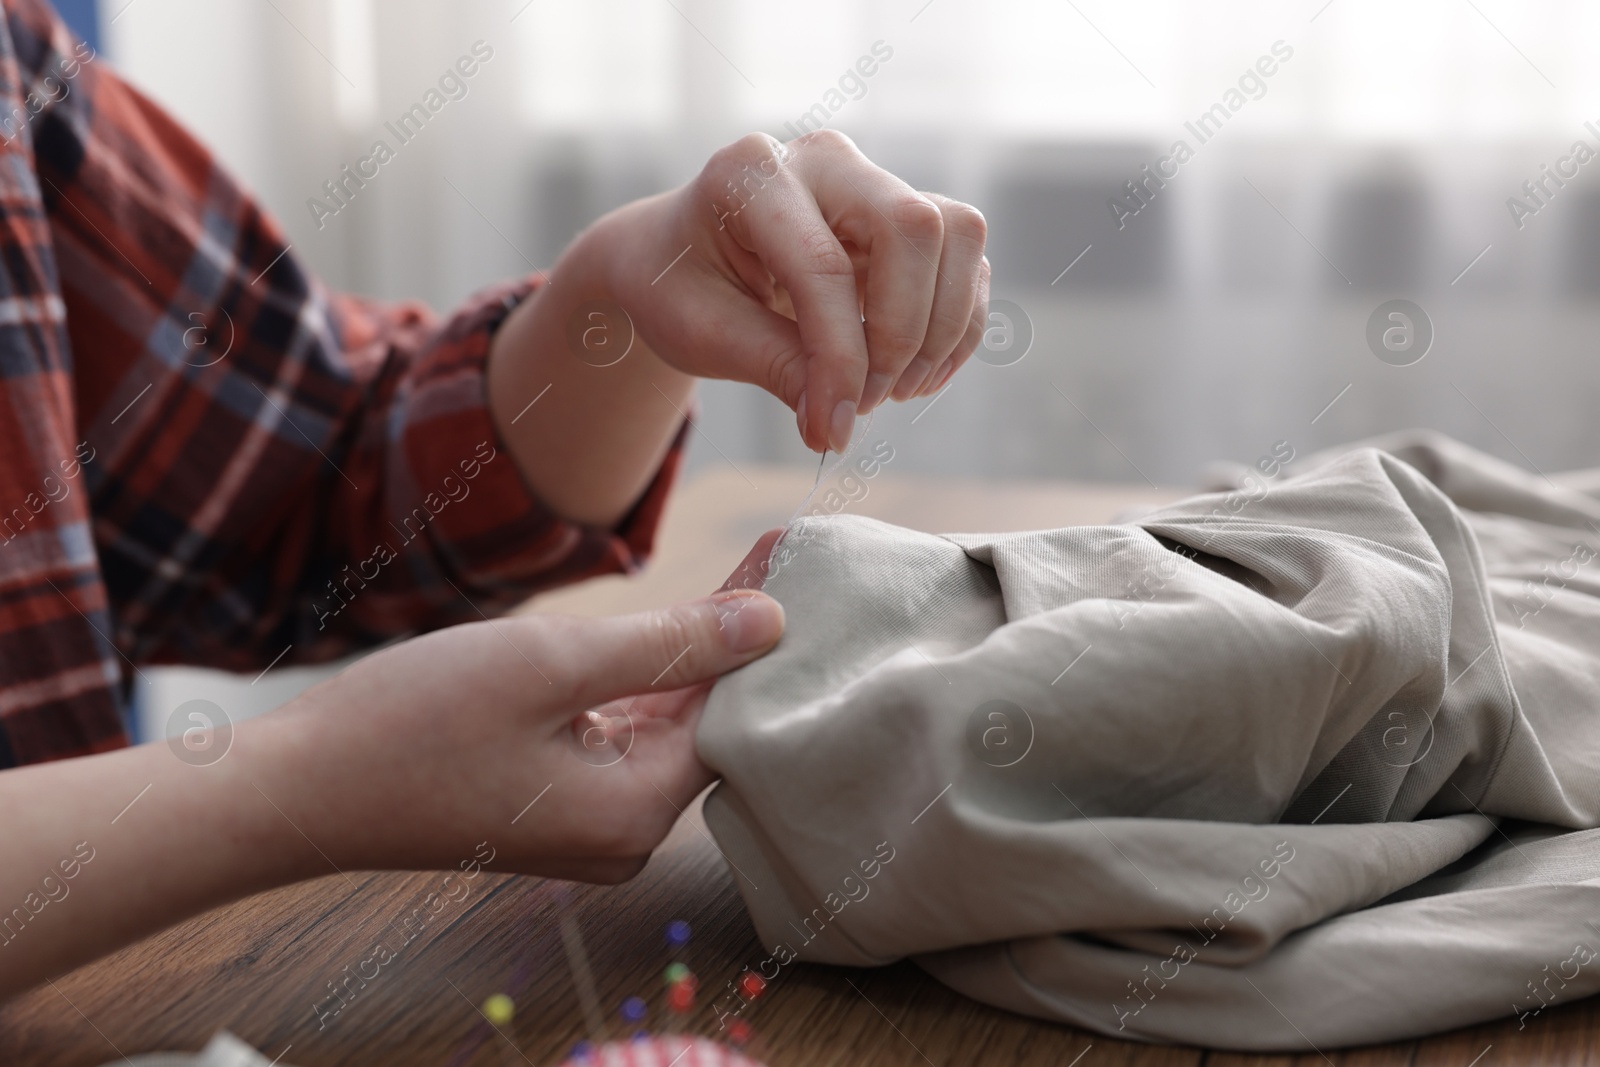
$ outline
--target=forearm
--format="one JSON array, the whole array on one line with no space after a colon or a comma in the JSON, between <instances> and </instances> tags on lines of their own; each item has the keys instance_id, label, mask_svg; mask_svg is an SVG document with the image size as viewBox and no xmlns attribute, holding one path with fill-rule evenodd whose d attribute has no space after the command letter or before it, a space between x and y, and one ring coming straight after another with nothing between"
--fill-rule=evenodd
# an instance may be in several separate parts
<instances>
[{"instance_id":1,"label":"forearm","mask_svg":"<svg viewBox=\"0 0 1600 1067\"><path fill-rule=\"evenodd\" d=\"M180 760L164 742L94 756L21 768L0 777L0 997L11 995L196 913L245 895L315 875L328 867L272 804L302 787L286 773L274 734L263 721L238 728L227 756L211 766L194 766Z\"/></svg>"},{"instance_id":2,"label":"forearm","mask_svg":"<svg viewBox=\"0 0 1600 1067\"><path fill-rule=\"evenodd\" d=\"M235 727L230 746L197 752L176 741L0 772L0 997L11 995L192 915L256 892L322 875L360 870L451 870L470 880L482 866L544 877L614 882L636 874L685 808L712 780L693 750L698 710L711 680L770 650L782 631L782 608L757 592L727 593L637 616L601 619L530 615L445 628L372 654L273 713ZM593 707L627 723L626 759L597 750L573 719ZM766 558L769 536L746 559Z\"/></svg>"},{"instance_id":3,"label":"forearm","mask_svg":"<svg viewBox=\"0 0 1600 1067\"><path fill-rule=\"evenodd\" d=\"M490 351L488 370L490 404L496 426L531 488L560 515L575 521L610 527L622 518L644 490L665 455L687 409L695 379L665 364L636 332L624 358L608 366L595 365L613 357L602 347L582 358L569 335L593 328L592 338L614 347L618 356L630 326L613 313L592 319L589 304L616 300L615 269L647 270L630 246L637 241L635 221L651 215L653 201L640 201L600 220L571 245L551 273L549 283L524 302L500 327Z\"/></svg>"}]
</instances>

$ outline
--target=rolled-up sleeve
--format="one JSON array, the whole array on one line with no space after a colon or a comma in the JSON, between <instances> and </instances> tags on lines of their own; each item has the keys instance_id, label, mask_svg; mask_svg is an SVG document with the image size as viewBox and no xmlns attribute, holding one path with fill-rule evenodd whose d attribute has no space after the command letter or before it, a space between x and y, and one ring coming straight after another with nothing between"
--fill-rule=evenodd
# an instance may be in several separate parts
<instances>
[{"instance_id":1,"label":"rolled-up sleeve","mask_svg":"<svg viewBox=\"0 0 1600 1067\"><path fill-rule=\"evenodd\" d=\"M488 407L485 366L495 331L519 301L538 298L536 278L501 284L442 317L417 303L372 301L326 289L260 206L173 120L78 43L35 0L5 0L29 80L67 65L66 89L25 130L38 178L71 342L74 432L95 458L85 464L94 544L117 648L131 662L186 662L239 670L326 659L410 633L494 614L548 586L638 566L646 555L681 453L682 433L647 490L615 528L569 522L537 498L501 442ZM520 418L536 419L563 397L530 396Z\"/></svg>"},{"instance_id":2,"label":"rolled-up sleeve","mask_svg":"<svg viewBox=\"0 0 1600 1067\"><path fill-rule=\"evenodd\" d=\"M486 358L495 331L514 306L537 290L537 282L529 278L482 292L438 325L423 308L336 297L334 306L351 372L372 383L372 395L349 464L350 481L332 481L329 512L318 519L331 538L326 551L313 551L301 562L300 605L293 610L308 644L324 644L321 655L450 622L496 614L538 590L605 573L635 570L647 558L668 492L681 459L682 431L647 490L616 526L605 528L571 522L552 511L529 487L502 443L486 402ZM562 398L534 392L517 418L538 418L540 404L559 404Z\"/></svg>"}]
</instances>

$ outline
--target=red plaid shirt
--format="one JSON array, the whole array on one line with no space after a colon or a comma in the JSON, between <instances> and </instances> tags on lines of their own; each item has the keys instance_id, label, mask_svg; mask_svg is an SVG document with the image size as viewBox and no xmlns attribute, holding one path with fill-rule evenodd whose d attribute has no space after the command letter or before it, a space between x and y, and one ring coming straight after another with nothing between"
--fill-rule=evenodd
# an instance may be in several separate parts
<instances>
[{"instance_id":1,"label":"red plaid shirt","mask_svg":"<svg viewBox=\"0 0 1600 1067\"><path fill-rule=\"evenodd\" d=\"M499 612L539 588L637 565L647 551L680 451L676 447L650 489L615 531L581 526L555 516L527 488L487 412L484 361L494 329L535 284L522 280L478 296L441 323L418 304L384 304L329 292L309 275L272 221L171 118L122 81L66 29L43 0L4 0L0 37L0 637L0 767L93 752L126 745L126 686L135 664L184 662L244 671L327 660L389 638Z\"/></svg>"}]
</instances>

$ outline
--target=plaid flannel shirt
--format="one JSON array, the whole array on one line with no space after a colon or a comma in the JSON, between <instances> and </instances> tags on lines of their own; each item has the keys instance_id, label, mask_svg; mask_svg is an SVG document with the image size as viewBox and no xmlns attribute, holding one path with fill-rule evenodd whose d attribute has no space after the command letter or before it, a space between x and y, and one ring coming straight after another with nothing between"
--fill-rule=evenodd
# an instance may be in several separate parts
<instances>
[{"instance_id":1,"label":"plaid flannel shirt","mask_svg":"<svg viewBox=\"0 0 1600 1067\"><path fill-rule=\"evenodd\" d=\"M542 587L638 565L649 546L684 438L634 509L613 531L566 522L532 495L497 435L486 406L485 359L494 329L535 284L527 279L480 294L441 323L418 304L385 304L329 292L308 274L273 222L168 115L120 79L61 23L45 0L4 0L0 37L0 557L0 767L105 750L127 744L127 683L135 664L191 663L242 671L327 660L393 637L499 612Z\"/></svg>"}]
</instances>

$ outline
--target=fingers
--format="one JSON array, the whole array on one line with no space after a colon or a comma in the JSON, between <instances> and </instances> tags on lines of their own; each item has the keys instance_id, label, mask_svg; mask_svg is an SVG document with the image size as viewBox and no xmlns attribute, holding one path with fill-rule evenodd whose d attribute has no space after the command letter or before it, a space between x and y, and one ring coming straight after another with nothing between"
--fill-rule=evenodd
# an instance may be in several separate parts
<instances>
[{"instance_id":1,"label":"fingers","mask_svg":"<svg viewBox=\"0 0 1600 1067\"><path fill-rule=\"evenodd\" d=\"M971 317L986 304L988 268L984 253L987 223L975 208L943 196L919 193L866 159L847 138L828 130L794 141L797 150L789 167L811 190L822 214L849 249L859 250L856 266L863 303L868 360L858 411L865 414L891 396L902 400L940 388L968 357L982 334L970 330Z\"/></svg>"},{"instance_id":2,"label":"fingers","mask_svg":"<svg viewBox=\"0 0 1600 1067\"><path fill-rule=\"evenodd\" d=\"M855 272L849 256L826 225L814 204L798 203L790 217L770 224L760 220L751 226L754 231L785 229L787 234L769 234L768 245L782 248L766 261L778 282L786 288L794 307L804 361L804 386L796 406L797 423L803 440L814 451L843 451L848 445L858 409L867 360L867 348L855 286Z\"/></svg>"},{"instance_id":3,"label":"fingers","mask_svg":"<svg viewBox=\"0 0 1600 1067\"><path fill-rule=\"evenodd\" d=\"M952 357L969 355L971 350L958 354L958 348L967 336L975 307L981 299L986 304L987 269L985 257L986 221L975 208L937 194L925 194L942 212L943 240L926 334L917 353L895 384L892 396L899 401L934 392L948 377L944 370Z\"/></svg>"},{"instance_id":4,"label":"fingers","mask_svg":"<svg viewBox=\"0 0 1600 1067\"><path fill-rule=\"evenodd\" d=\"M804 364L804 387L795 403L801 437L813 451L846 448L856 415L867 368L867 339L862 325L855 268L850 256L791 161L764 184L759 209L743 211L731 222L745 244L786 291L793 304ZM741 158L755 149L743 141L723 152ZM732 164L732 159L709 166L726 171Z\"/></svg>"},{"instance_id":5,"label":"fingers","mask_svg":"<svg viewBox=\"0 0 1600 1067\"><path fill-rule=\"evenodd\" d=\"M744 589L759 590L764 585L768 563L774 546L784 533L783 528L774 528L763 534L721 587L721 591Z\"/></svg>"},{"instance_id":6,"label":"fingers","mask_svg":"<svg viewBox=\"0 0 1600 1067\"><path fill-rule=\"evenodd\" d=\"M628 701L628 715L639 718L681 718L687 705L699 708L711 686L711 681L695 684L686 689L651 692ZM721 586L719 592L725 593L743 590L759 591L765 581L768 562L774 546L784 533L784 528L774 528L763 534ZM726 623L730 615L742 614L743 608L749 606L748 599L722 605L719 617Z\"/></svg>"},{"instance_id":7,"label":"fingers","mask_svg":"<svg viewBox=\"0 0 1600 1067\"><path fill-rule=\"evenodd\" d=\"M685 346L693 355L682 364L685 370L705 377L737 380L762 386L792 409L796 409L806 388L806 359L803 343L795 322L736 291L730 284L709 303L709 307L686 323Z\"/></svg>"},{"instance_id":8,"label":"fingers","mask_svg":"<svg viewBox=\"0 0 1600 1067\"><path fill-rule=\"evenodd\" d=\"M550 627L547 637L553 647L546 659L554 665L546 671L561 697L550 710L563 715L625 696L676 689L715 678L762 655L776 643L785 625L783 610L775 600L759 592L729 591L667 608L625 616L588 620L567 618Z\"/></svg>"},{"instance_id":9,"label":"fingers","mask_svg":"<svg viewBox=\"0 0 1600 1067\"><path fill-rule=\"evenodd\" d=\"M939 391L972 355L981 342L986 327L990 280L990 266L986 257L980 257L975 297L960 338L941 363L937 365L913 396L925 396Z\"/></svg>"},{"instance_id":10,"label":"fingers","mask_svg":"<svg viewBox=\"0 0 1600 1067\"><path fill-rule=\"evenodd\" d=\"M732 377L762 385L794 408L801 437L812 450L848 448L856 418L889 398L904 399L940 388L977 346L970 323L987 301L986 223L976 209L945 197L920 193L866 159L845 135L824 129L782 145L765 135L752 135L717 153L694 186L690 201L708 197L717 205L712 241L725 253L731 293L721 303L730 314L699 315L690 335L706 335L715 377ZM792 325L771 309L782 304L794 313Z\"/></svg>"},{"instance_id":11,"label":"fingers","mask_svg":"<svg viewBox=\"0 0 1600 1067\"><path fill-rule=\"evenodd\" d=\"M867 256L863 305L868 357L867 373L860 404L861 413L871 410L889 394L923 346L932 320L944 238L944 220L940 207L901 180L871 164L852 150L854 167L833 165L818 168L812 186L822 213L834 221L837 232Z\"/></svg>"}]
</instances>

